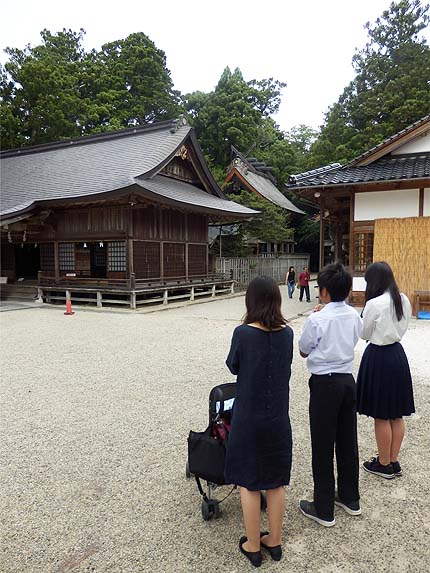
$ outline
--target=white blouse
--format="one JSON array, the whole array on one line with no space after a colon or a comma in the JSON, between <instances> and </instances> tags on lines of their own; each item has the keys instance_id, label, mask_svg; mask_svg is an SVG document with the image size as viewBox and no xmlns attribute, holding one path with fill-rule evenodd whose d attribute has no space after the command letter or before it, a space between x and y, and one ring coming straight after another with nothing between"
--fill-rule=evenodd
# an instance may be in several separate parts
<instances>
[{"instance_id":1,"label":"white blouse","mask_svg":"<svg viewBox=\"0 0 430 573\"><path fill-rule=\"evenodd\" d=\"M411 305L406 295L401 292L401 297L404 317L398 322L390 293L387 290L385 293L375 298L368 301L365 306L363 314L363 330L360 337L374 344L381 346L392 344L401 340L407 329L412 312Z\"/></svg>"}]
</instances>

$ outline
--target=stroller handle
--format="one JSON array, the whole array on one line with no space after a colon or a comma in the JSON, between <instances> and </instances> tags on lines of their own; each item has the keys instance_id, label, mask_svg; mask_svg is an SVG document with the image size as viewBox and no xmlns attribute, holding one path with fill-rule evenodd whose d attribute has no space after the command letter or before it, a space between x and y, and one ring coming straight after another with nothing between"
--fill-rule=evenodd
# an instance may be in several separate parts
<instances>
[{"instance_id":1,"label":"stroller handle","mask_svg":"<svg viewBox=\"0 0 430 573\"><path fill-rule=\"evenodd\" d=\"M224 410L224 396L222 391L220 388L216 388L213 395L209 405L209 411L210 419L214 419L215 415L221 416L223 414ZM216 410L216 405L218 401L220 405L218 413Z\"/></svg>"}]
</instances>

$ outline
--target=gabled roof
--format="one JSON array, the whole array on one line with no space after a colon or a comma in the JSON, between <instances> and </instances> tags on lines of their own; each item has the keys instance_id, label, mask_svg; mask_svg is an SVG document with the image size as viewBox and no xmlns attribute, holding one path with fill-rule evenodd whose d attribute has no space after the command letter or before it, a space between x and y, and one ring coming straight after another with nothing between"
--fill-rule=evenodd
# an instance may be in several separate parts
<instances>
[{"instance_id":1,"label":"gabled roof","mask_svg":"<svg viewBox=\"0 0 430 573\"><path fill-rule=\"evenodd\" d=\"M304 214L302 210L297 207L286 197L280 192L269 177L257 171L252 164L241 158L236 158L234 161L225 181L227 184L236 176L248 190L289 211L297 213Z\"/></svg>"},{"instance_id":2,"label":"gabled roof","mask_svg":"<svg viewBox=\"0 0 430 573\"><path fill-rule=\"evenodd\" d=\"M333 164L303 173L291 176L287 187L296 190L309 188L351 185L376 182L384 182L391 183L403 181L425 180L430 177L430 153L427 149L403 154L401 147L414 139L424 135L430 130L430 116L426 116L417 122L381 143L344 166Z\"/></svg>"},{"instance_id":3,"label":"gabled roof","mask_svg":"<svg viewBox=\"0 0 430 573\"><path fill-rule=\"evenodd\" d=\"M174 179L161 175L157 175L149 179L137 178L136 182L141 189L142 195L154 200L159 201L164 198L163 203L180 208L186 205L197 207L201 210L206 211L210 211L218 215L233 214L253 216L258 212L243 206L237 203L211 195L204 191L188 183Z\"/></svg>"},{"instance_id":4,"label":"gabled roof","mask_svg":"<svg viewBox=\"0 0 430 573\"><path fill-rule=\"evenodd\" d=\"M359 166L366 165L391 152L407 142L430 129L430 115L427 115L394 135L384 140L380 143L351 161L347 166Z\"/></svg>"},{"instance_id":5,"label":"gabled roof","mask_svg":"<svg viewBox=\"0 0 430 573\"><path fill-rule=\"evenodd\" d=\"M301 188L319 186L340 185L388 181L394 181L420 179L430 177L430 153L424 153L418 156L393 156L389 155L378 160L368 165L355 167L347 166L328 169L324 171L317 170L295 176L291 176L288 187L291 188Z\"/></svg>"},{"instance_id":6,"label":"gabled roof","mask_svg":"<svg viewBox=\"0 0 430 573\"><path fill-rule=\"evenodd\" d=\"M115 132L94 135L48 144L1 152L2 183L1 214L2 218L14 216L50 202L62 200L102 199L108 194L141 187L142 181L151 179L169 163L184 143L191 144L200 169L202 185L205 190L189 185L188 198L193 193L200 198L188 203L197 207L203 193L210 199L206 209L247 217L258 213L227 200L208 169L193 131L184 118L178 120L161 122ZM172 189L179 190L170 179Z\"/></svg>"}]
</instances>

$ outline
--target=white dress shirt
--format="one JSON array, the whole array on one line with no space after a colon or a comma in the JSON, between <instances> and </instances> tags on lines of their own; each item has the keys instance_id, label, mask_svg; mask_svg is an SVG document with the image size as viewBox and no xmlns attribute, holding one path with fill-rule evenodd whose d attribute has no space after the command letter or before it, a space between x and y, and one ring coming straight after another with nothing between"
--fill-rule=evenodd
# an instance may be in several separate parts
<instances>
[{"instance_id":1,"label":"white dress shirt","mask_svg":"<svg viewBox=\"0 0 430 573\"><path fill-rule=\"evenodd\" d=\"M392 344L401 340L407 329L412 312L411 305L406 295L401 292L401 297L404 317L398 322L390 293L387 290L385 293L368 301L365 306L363 314L363 321L364 325L361 337L376 345L382 346Z\"/></svg>"},{"instance_id":2,"label":"white dress shirt","mask_svg":"<svg viewBox=\"0 0 430 573\"><path fill-rule=\"evenodd\" d=\"M312 374L347 373L352 373L352 369L354 357L354 349L360 337L362 329L362 320L356 310L349 306L344 302L330 302L321 311L311 314L305 323L299 343L299 348L302 353L308 355L307 363L308 369Z\"/></svg>"}]
</instances>

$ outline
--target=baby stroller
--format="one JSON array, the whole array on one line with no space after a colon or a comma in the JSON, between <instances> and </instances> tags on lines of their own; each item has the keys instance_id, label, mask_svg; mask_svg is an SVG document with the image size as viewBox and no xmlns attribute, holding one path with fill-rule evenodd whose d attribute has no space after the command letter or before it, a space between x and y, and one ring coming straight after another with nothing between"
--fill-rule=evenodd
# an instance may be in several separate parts
<instances>
[{"instance_id":1,"label":"baby stroller","mask_svg":"<svg viewBox=\"0 0 430 573\"><path fill-rule=\"evenodd\" d=\"M202 500L201 510L203 519L208 520L219 517L221 513L219 505L238 487L234 484L231 491L220 501L212 497L213 491L219 486L226 485L224 477L224 471L226 448L231 425L231 415L236 392L236 383L226 383L217 386L212 389L209 396L209 424L205 432L196 432L190 431L188 439L188 460L186 466L186 477L188 478L194 475ZM261 508L266 509L266 499L262 492ZM207 495L203 489L202 480L207 482Z\"/></svg>"}]
</instances>

